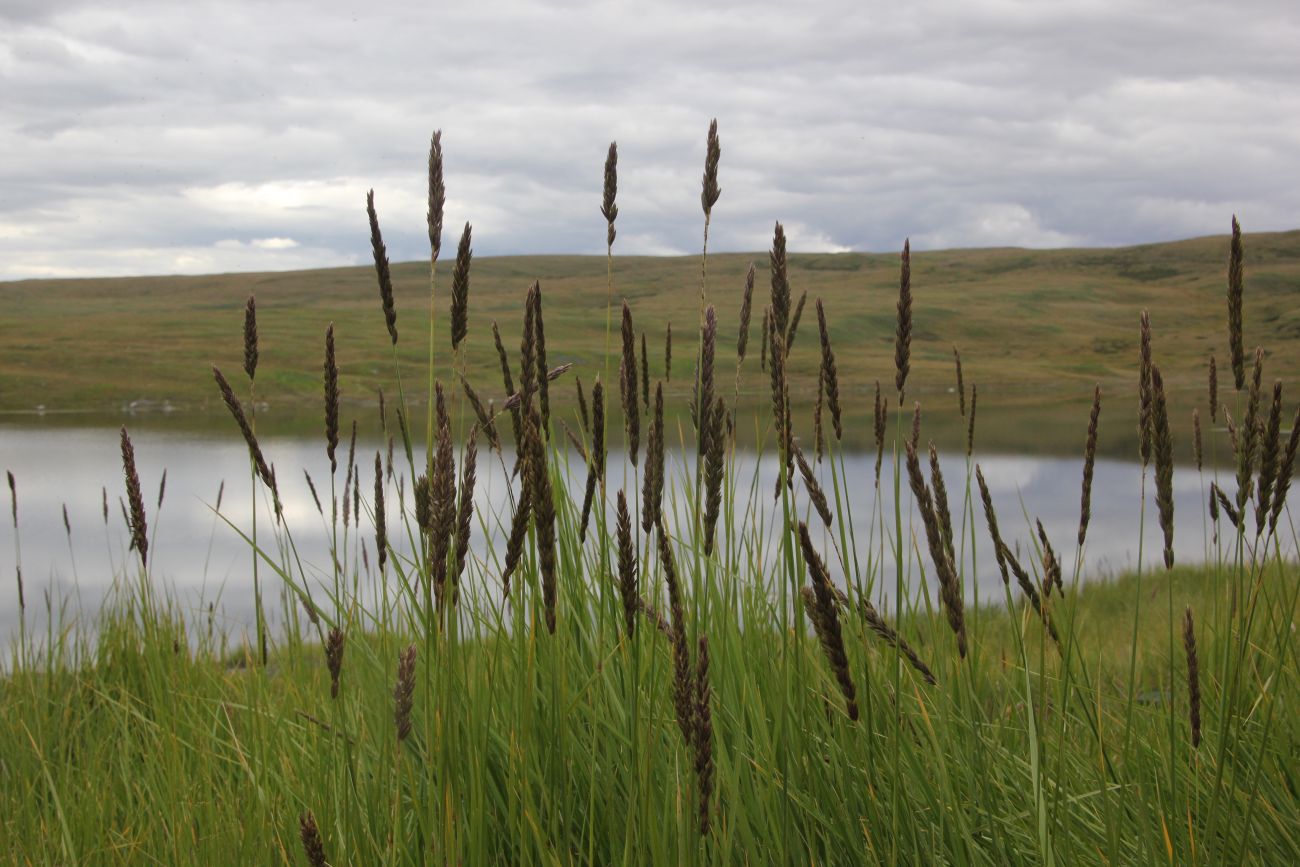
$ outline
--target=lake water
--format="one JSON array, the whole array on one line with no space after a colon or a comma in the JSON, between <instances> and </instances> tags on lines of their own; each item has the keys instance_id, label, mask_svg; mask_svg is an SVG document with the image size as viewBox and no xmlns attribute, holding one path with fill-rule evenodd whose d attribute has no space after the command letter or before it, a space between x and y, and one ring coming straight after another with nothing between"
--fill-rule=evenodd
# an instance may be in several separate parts
<instances>
[{"instance_id":1,"label":"lake water","mask_svg":"<svg viewBox=\"0 0 1300 867\"><path fill-rule=\"evenodd\" d=\"M118 499L124 497L118 429L0 425L0 468L12 470L17 480L20 549L30 624L44 619L45 594L91 614L128 563L133 573L139 559L126 550L128 539ZM246 531L254 524L247 451L242 441L225 433L133 429L132 436L148 509L152 579L170 589L185 610L205 616L211 602L218 629L239 635L252 621L252 573L250 547L226 521ZM1074 567L1080 499L1081 456L976 455L995 500L1004 539L1021 550L1026 568L1034 556L1030 516L1040 519L1069 576ZM305 568L314 575L328 574L329 534L302 473L310 472L328 511L329 469L321 439L296 436L263 438L265 455L277 468L286 520ZM1083 577L1097 578L1136 566L1142 468L1134 461L1097 460ZM883 507L887 534L893 535L892 485L886 480L880 502L874 489L874 453L844 455L848 498L861 562L880 545L874 509ZM1177 560L1188 564L1207 556L1204 504L1210 478L1181 465L1174 473ZM503 537L509 518L509 482L501 461L481 446L475 504L494 534ZM973 569L967 551L964 572L967 595L1000 601L1003 592L972 478L978 553ZM755 478L755 455L740 450L735 473L742 501L757 483L764 528L771 528L776 462L768 455ZM14 537L8 525L0 536L0 635L13 636L18 622ZM967 466L965 454L940 454L955 521L961 521ZM363 508L368 513L374 490L374 460L380 441L358 442ZM914 549L926 550L924 531L912 514L911 494L903 483L905 533L917 539L906 569L913 581L919 573ZM1149 479L1144 562L1157 565L1162 544ZM349 542L349 560L360 563L358 542L364 542L366 560L374 567L373 527L367 517ZM397 517L398 485L387 484L390 536L401 553L410 549ZM630 473L620 453L610 454L610 498ZM580 457L572 453L571 494L580 502L584 473ZM273 621L279 616L277 579L262 569ZM259 524L264 540L270 537L269 504L260 499ZM473 550L478 557L486 550L482 524L475 524ZM894 568L886 547L883 588L892 588ZM346 442L340 445L338 487L342 489ZM167 482L161 510L156 501L164 470ZM825 487L831 492L829 465L823 465ZM672 456L681 478L683 453ZM224 482L220 517L213 511ZM488 587L495 582L495 569L487 566ZM752 526L753 514L735 520ZM409 504L410 482L401 483ZM885 478L890 479L890 459L886 455ZM104 490L108 498L108 517L104 519ZM406 467L399 443L398 466Z\"/></svg>"}]
</instances>

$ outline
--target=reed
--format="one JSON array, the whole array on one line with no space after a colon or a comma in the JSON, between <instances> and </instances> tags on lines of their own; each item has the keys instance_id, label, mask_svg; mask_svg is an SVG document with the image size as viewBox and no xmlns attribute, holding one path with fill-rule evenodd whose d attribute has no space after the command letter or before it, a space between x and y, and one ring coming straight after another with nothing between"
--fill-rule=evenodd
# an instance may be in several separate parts
<instances>
[{"instance_id":1,"label":"reed","mask_svg":"<svg viewBox=\"0 0 1300 867\"><path fill-rule=\"evenodd\" d=\"M1186 606L1183 627L1183 638L1187 669L1189 707L1188 711L1191 734L1191 743L1194 749L1200 746L1201 738L1201 699L1199 669L1194 621L1191 606Z\"/></svg>"},{"instance_id":2,"label":"reed","mask_svg":"<svg viewBox=\"0 0 1300 867\"><path fill-rule=\"evenodd\" d=\"M413 708L417 647L415 643L410 643L399 655L396 679L393 696L394 700L394 716L397 740L400 743L408 738L412 729L411 715Z\"/></svg>"},{"instance_id":3,"label":"reed","mask_svg":"<svg viewBox=\"0 0 1300 867\"><path fill-rule=\"evenodd\" d=\"M25 614L26 608L24 583L22 574L19 533L18 528L18 512L15 477L11 471L6 471L7 480L11 495L11 512L15 543L15 565L17 594L19 606L21 623L25 626ZM104 507L105 523L107 526L107 499L105 488ZM126 433L123 427L123 437L125 442Z\"/></svg>"},{"instance_id":4,"label":"reed","mask_svg":"<svg viewBox=\"0 0 1300 867\"><path fill-rule=\"evenodd\" d=\"M466 378L462 376L461 380L462 388L473 410L479 429L483 430L490 448L499 454L503 454L503 448L493 414L483 404L480 397ZM582 404L584 429L587 425L586 420L586 405L584 400ZM578 381L579 395L581 395L581 380Z\"/></svg>"},{"instance_id":5,"label":"reed","mask_svg":"<svg viewBox=\"0 0 1300 867\"><path fill-rule=\"evenodd\" d=\"M136 465L134 448L125 425L121 429L121 451L128 501L130 506L129 521L132 547L140 557L142 570L148 571L148 546L149 540L146 515L140 480ZM16 497L10 475L14 506L15 526L16 528Z\"/></svg>"},{"instance_id":6,"label":"reed","mask_svg":"<svg viewBox=\"0 0 1300 867\"><path fill-rule=\"evenodd\" d=\"M604 168L601 212L607 222L607 248L612 248L616 235L615 223L618 213L616 201L617 191L617 168L618 154L616 142L610 142Z\"/></svg>"},{"instance_id":7,"label":"reed","mask_svg":"<svg viewBox=\"0 0 1300 867\"><path fill-rule=\"evenodd\" d=\"M533 311L533 346L531 354L536 363L537 374L534 386L538 396L540 411L540 432L543 437L549 439L550 419L549 384L552 377L552 372L547 363L546 344L542 304L542 294L540 283L535 281L529 295Z\"/></svg>"},{"instance_id":8,"label":"reed","mask_svg":"<svg viewBox=\"0 0 1300 867\"><path fill-rule=\"evenodd\" d=\"M643 499L641 518L642 531L648 534L662 520L662 505L665 477L665 438L663 388L662 383L657 383L655 393L654 409L649 430L646 450L645 475L642 485Z\"/></svg>"},{"instance_id":9,"label":"reed","mask_svg":"<svg viewBox=\"0 0 1300 867\"><path fill-rule=\"evenodd\" d=\"M737 342L737 358L738 370L746 355L750 330L753 296L756 274L756 266L751 262L747 268L742 295Z\"/></svg>"},{"instance_id":10,"label":"reed","mask_svg":"<svg viewBox=\"0 0 1300 867\"><path fill-rule=\"evenodd\" d=\"M1270 516L1270 532L1275 534L1279 518L1287 499L1295 466L1297 450L1300 445L1300 409L1297 409L1292 424L1284 456L1278 467Z\"/></svg>"},{"instance_id":11,"label":"reed","mask_svg":"<svg viewBox=\"0 0 1300 867\"><path fill-rule=\"evenodd\" d=\"M624 492L620 489L617 494L616 519L618 586L623 607L625 633L629 641L634 637L639 597L637 555L631 527L631 521Z\"/></svg>"},{"instance_id":12,"label":"reed","mask_svg":"<svg viewBox=\"0 0 1300 867\"><path fill-rule=\"evenodd\" d=\"M1153 435L1152 424L1153 400L1151 330L1149 314L1145 310L1141 313L1140 326L1139 383L1139 411L1138 416L1139 454L1143 468L1147 467L1150 462Z\"/></svg>"},{"instance_id":13,"label":"reed","mask_svg":"<svg viewBox=\"0 0 1300 867\"><path fill-rule=\"evenodd\" d=\"M885 441L886 427L888 412L888 398L882 398L880 383L878 379L875 383L875 395L873 415L873 435L876 447L875 476L875 487L879 489Z\"/></svg>"},{"instance_id":14,"label":"reed","mask_svg":"<svg viewBox=\"0 0 1300 867\"><path fill-rule=\"evenodd\" d=\"M973 382L971 388L970 411L968 417L968 422L966 446L966 455L969 459L973 454L973 450L975 438L975 430L977 402L977 384Z\"/></svg>"},{"instance_id":15,"label":"reed","mask_svg":"<svg viewBox=\"0 0 1300 867\"><path fill-rule=\"evenodd\" d=\"M964 659L967 654L967 643L963 601L960 586L953 559L950 555L932 493L924 478L915 443L909 440L905 445L909 482L925 528L929 550L940 586L940 601L945 612L949 626L956 637L959 656Z\"/></svg>"},{"instance_id":16,"label":"reed","mask_svg":"<svg viewBox=\"0 0 1300 867\"><path fill-rule=\"evenodd\" d=\"M1054 586L1060 596L1064 596L1062 571L1062 567L1043 526L1041 520L1036 520L1035 524L1041 547L1043 584L1043 596L1049 596Z\"/></svg>"},{"instance_id":17,"label":"reed","mask_svg":"<svg viewBox=\"0 0 1300 867\"><path fill-rule=\"evenodd\" d=\"M854 723L860 718L856 695L856 687L851 674L842 634L833 587L824 563L813 544L806 523L799 522L799 539L809 574L811 586L801 588L804 604L845 702L847 715Z\"/></svg>"},{"instance_id":18,"label":"reed","mask_svg":"<svg viewBox=\"0 0 1300 867\"><path fill-rule=\"evenodd\" d=\"M466 441L462 457L454 546L455 569L452 573L453 593L453 605L458 597L460 584L464 574L470 543L472 521L474 514L474 492L476 480L476 467L477 455L476 430L472 430Z\"/></svg>"},{"instance_id":19,"label":"reed","mask_svg":"<svg viewBox=\"0 0 1300 867\"><path fill-rule=\"evenodd\" d=\"M824 306L820 297L816 303L821 351L821 371L820 375L837 442L843 440L842 414L841 410L838 371L826 321Z\"/></svg>"},{"instance_id":20,"label":"reed","mask_svg":"<svg viewBox=\"0 0 1300 867\"><path fill-rule=\"evenodd\" d=\"M1208 381L1208 388L1210 415L1211 422L1217 422L1218 408L1219 404L1218 397L1218 390L1217 367L1215 356L1211 354L1209 362Z\"/></svg>"},{"instance_id":21,"label":"reed","mask_svg":"<svg viewBox=\"0 0 1300 867\"><path fill-rule=\"evenodd\" d=\"M955 344L952 348L955 364L956 386L959 402L959 408L960 414L964 419L966 416L966 403L962 364L960 354Z\"/></svg>"},{"instance_id":22,"label":"reed","mask_svg":"<svg viewBox=\"0 0 1300 867\"><path fill-rule=\"evenodd\" d=\"M492 326L495 348L496 349L502 376L504 390L507 395L512 395L516 393L510 364L500 333L497 322L493 320ZM511 415L512 429L515 444L519 443L522 437L521 418L518 406L517 404L507 407Z\"/></svg>"},{"instance_id":23,"label":"reed","mask_svg":"<svg viewBox=\"0 0 1300 867\"><path fill-rule=\"evenodd\" d=\"M787 355L792 349L807 299L807 292L803 291L800 296L791 315L785 341L785 347Z\"/></svg>"},{"instance_id":24,"label":"reed","mask_svg":"<svg viewBox=\"0 0 1300 867\"><path fill-rule=\"evenodd\" d=\"M1236 509L1244 515L1245 506L1252 494L1254 482L1253 473L1258 455L1259 433L1259 410L1262 376L1263 352L1262 348L1256 350L1255 360L1250 385L1248 390L1246 411L1243 419L1237 451L1237 484ZM1232 425L1230 417L1228 423L1231 432Z\"/></svg>"},{"instance_id":25,"label":"reed","mask_svg":"<svg viewBox=\"0 0 1300 867\"><path fill-rule=\"evenodd\" d=\"M1164 539L1164 561L1167 569L1172 569L1174 562L1173 543L1174 521L1174 505L1172 484L1173 468L1173 451L1163 379L1159 368L1153 366L1151 373L1153 402L1152 427L1156 473L1156 500L1160 525Z\"/></svg>"},{"instance_id":26,"label":"reed","mask_svg":"<svg viewBox=\"0 0 1300 867\"><path fill-rule=\"evenodd\" d=\"M450 318L450 338L453 352L458 351L468 332L468 309L470 282L470 270L472 258L472 228L470 223L466 222L458 244L457 255L452 274Z\"/></svg>"},{"instance_id":27,"label":"reed","mask_svg":"<svg viewBox=\"0 0 1300 867\"><path fill-rule=\"evenodd\" d=\"M910 239L905 241L901 257L899 298L897 304L897 323L895 344L896 390L899 395L899 404L901 408L907 378L910 370L910 357L912 333L912 297L910 271Z\"/></svg>"},{"instance_id":28,"label":"reed","mask_svg":"<svg viewBox=\"0 0 1300 867\"><path fill-rule=\"evenodd\" d=\"M251 427L242 405L234 393L229 383L219 369L213 365L212 370L223 400L245 439L251 458L258 475L269 489L276 490L270 468L265 459L257 439Z\"/></svg>"},{"instance_id":29,"label":"reed","mask_svg":"<svg viewBox=\"0 0 1300 867\"><path fill-rule=\"evenodd\" d=\"M1271 404L1260 447L1259 472L1255 513L1257 537L1263 533L1270 513L1279 462L1280 428L1282 409L1282 382L1278 381L1274 383Z\"/></svg>"},{"instance_id":30,"label":"reed","mask_svg":"<svg viewBox=\"0 0 1300 867\"><path fill-rule=\"evenodd\" d=\"M833 522L833 518L826 495L801 450L795 445L795 457L810 501L825 526L829 528Z\"/></svg>"},{"instance_id":31,"label":"reed","mask_svg":"<svg viewBox=\"0 0 1300 867\"><path fill-rule=\"evenodd\" d=\"M603 483L606 464L605 445L604 393L602 384L598 378L592 389L592 421L591 430L592 446L590 452L587 477L582 506L579 537L581 543L585 538L597 486Z\"/></svg>"},{"instance_id":32,"label":"reed","mask_svg":"<svg viewBox=\"0 0 1300 867\"><path fill-rule=\"evenodd\" d=\"M321 835L315 818L311 811L307 810L299 816L299 828L300 836L306 858L311 867L328 867Z\"/></svg>"},{"instance_id":33,"label":"reed","mask_svg":"<svg viewBox=\"0 0 1300 867\"><path fill-rule=\"evenodd\" d=\"M635 467L638 462L640 424L636 382L637 363L634 342L631 312L625 299L622 310L622 337L623 351L620 372L620 391L624 416L624 428L629 459Z\"/></svg>"},{"instance_id":34,"label":"reed","mask_svg":"<svg viewBox=\"0 0 1300 867\"><path fill-rule=\"evenodd\" d=\"M329 632L325 647L325 655L331 683L330 690L332 699L338 699L340 678L346 640L345 634L339 627L332 627Z\"/></svg>"},{"instance_id":35,"label":"reed","mask_svg":"<svg viewBox=\"0 0 1300 867\"><path fill-rule=\"evenodd\" d=\"M686 633L686 620L681 588L670 543L662 525L657 528L657 539L659 558L668 592L672 627L671 634L673 665L673 679L672 694L677 723L684 742L688 746L694 743L695 733L696 692Z\"/></svg>"},{"instance_id":36,"label":"reed","mask_svg":"<svg viewBox=\"0 0 1300 867\"><path fill-rule=\"evenodd\" d=\"M1232 219L1231 239L1227 280L1227 316L1230 359L1236 391L1241 391L1245 383L1245 366L1243 324L1244 257L1240 226L1235 214Z\"/></svg>"},{"instance_id":37,"label":"reed","mask_svg":"<svg viewBox=\"0 0 1300 867\"><path fill-rule=\"evenodd\" d=\"M259 355L255 297L250 295L246 303L244 321L243 337L244 347L244 370L250 381L255 379Z\"/></svg>"},{"instance_id":38,"label":"reed","mask_svg":"<svg viewBox=\"0 0 1300 867\"><path fill-rule=\"evenodd\" d=\"M1197 469L1198 473L1203 472L1203 441L1202 428L1199 408L1193 408L1193 459Z\"/></svg>"},{"instance_id":39,"label":"reed","mask_svg":"<svg viewBox=\"0 0 1300 867\"><path fill-rule=\"evenodd\" d=\"M370 227L372 252L374 261L382 308L388 333L392 344L396 346L398 338L394 297L389 260L379 225L374 203L374 189L367 192L366 206Z\"/></svg>"},{"instance_id":40,"label":"reed","mask_svg":"<svg viewBox=\"0 0 1300 867\"><path fill-rule=\"evenodd\" d=\"M642 408L649 413L649 385L650 379L646 335L642 330L640 345L641 349L640 356L640 380L641 386Z\"/></svg>"},{"instance_id":41,"label":"reed","mask_svg":"<svg viewBox=\"0 0 1300 867\"><path fill-rule=\"evenodd\" d=\"M388 551L387 526L385 510L385 496L384 471L381 453L376 452L375 463L374 499L373 506L374 512L373 519L375 530L375 540L378 570L382 576L387 561Z\"/></svg>"},{"instance_id":42,"label":"reed","mask_svg":"<svg viewBox=\"0 0 1300 867\"><path fill-rule=\"evenodd\" d=\"M712 721L709 645L707 635L701 634L698 640L695 679L694 744L700 836L709 835L711 817L711 803L715 770L714 751L714 737Z\"/></svg>"},{"instance_id":43,"label":"reed","mask_svg":"<svg viewBox=\"0 0 1300 867\"><path fill-rule=\"evenodd\" d=\"M670 382L672 369L672 325L669 321L666 326L665 337L664 360L665 376L665 381Z\"/></svg>"},{"instance_id":44,"label":"reed","mask_svg":"<svg viewBox=\"0 0 1300 867\"><path fill-rule=\"evenodd\" d=\"M886 622L867 598L863 597L859 601L858 610L870 630L892 647L902 653L912 667L932 686L937 685L937 681L930 668L908 642L899 635L897 631Z\"/></svg>"},{"instance_id":45,"label":"reed","mask_svg":"<svg viewBox=\"0 0 1300 867\"><path fill-rule=\"evenodd\" d=\"M708 430L704 460L703 484L705 497L703 553L708 556L714 552L717 525L722 497L722 487L725 464L725 423L727 412L723 398L718 396L709 410L703 426Z\"/></svg>"},{"instance_id":46,"label":"reed","mask_svg":"<svg viewBox=\"0 0 1300 867\"><path fill-rule=\"evenodd\" d=\"M1101 405L1101 388L1098 384L1094 389L1093 403L1090 413L1084 452L1083 478L1082 482L1080 516L1077 538L1077 545L1081 551L1084 545L1091 516L1091 501Z\"/></svg>"},{"instance_id":47,"label":"reed","mask_svg":"<svg viewBox=\"0 0 1300 867\"><path fill-rule=\"evenodd\" d=\"M771 276L771 289L769 313L770 322L768 326L783 338L787 334L790 312L790 297L791 293L787 271L786 237L782 223L776 222L774 230L772 247L769 252L769 260ZM769 332L768 339L770 344L771 336Z\"/></svg>"}]
</instances>

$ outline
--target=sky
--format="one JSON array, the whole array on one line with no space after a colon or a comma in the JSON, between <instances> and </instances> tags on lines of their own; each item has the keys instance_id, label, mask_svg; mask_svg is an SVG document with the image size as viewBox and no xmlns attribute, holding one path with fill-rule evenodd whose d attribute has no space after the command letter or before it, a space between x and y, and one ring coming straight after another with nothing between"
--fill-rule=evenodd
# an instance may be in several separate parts
<instances>
[{"instance_id":1,"label":"sky","mask_svg":"<svg viewBox=\"0 0 1300 867\"><path fill-rule=\"evenodd\" d=\"M611 140L619 146L618 254L697 254L704 225L699 196L708 123L717 117L722 152L709 249L759 251L769 247L774 220L784 222L792 251L883 251L971 246L1110 246L1225 233L1235 212L1248 232L1300 228L1300 3L1103 0L908 2L603 2L519 0L354 2L2 0L0 24L0 279L275 270L368 263L365 193L372 188L392 260L427 259L425 164L432 130L442 129L447 189L445 257L470 221L476 255L604 252L605 225L599 210L605 153Z\"/></svg>"}]
</instances>

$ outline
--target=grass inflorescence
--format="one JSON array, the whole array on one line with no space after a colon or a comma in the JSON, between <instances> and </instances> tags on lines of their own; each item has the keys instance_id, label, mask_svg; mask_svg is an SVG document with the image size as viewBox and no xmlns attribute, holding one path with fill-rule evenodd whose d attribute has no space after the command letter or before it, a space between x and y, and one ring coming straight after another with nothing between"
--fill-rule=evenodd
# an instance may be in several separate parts
<instances>
[{"instance_id":1,"label":"grass inflorescence","mask_svg":"<svg viewBox=\"0 0 1300 867\"><path fill-rule=\"evenodd\" d=\"M1164 570L1084 587L1084 549L1093 508L1092 481L1100 433L1100 385L1078 431L1086 433L1080 509L1075 557L1011 500L996 504L975 441L977 355L931 346L925 282L903 244L894 327L869 336L893 347L894 400L845 373L862 335L841 326L830 301L803 285L794 304L785 227L775 223L758 360L748 350L755 266L708 284L708 231L720 196L717 122L709 127L701 192L705 223L694 378L680 402L696 429L672 416L670 326L660 379L647 349L658 323L635 335L632 300L621 302L620 346L612 345L617 146L608 147L600 207L606 222L607 343L601 365L578 363L573 411L548 389L574 362L553 328L550 367L540 281L516 287L520 321L495 320L483 368L465 362L487 330L472 328L470 224L465 224L451 278L446 343L432 340L445 193L440 132L432 136L429 162L430 338L425 380L404 389L392 276L371 193L366 204L391 371L372 488L357 466L357 424L340 468L341 378L334 323L325 331L324 428L330 479L307 480L328 548L299 547L252 410L214 365L216 391L246 442L254 502L271 501L277 518L260 536L215 505L216 518L246 539L259 566L257 648L212 627L210 609L189 607L153 572L140 469L150 465L121 430L125 523L133 548L92 628L53 628L42 638L23 627L0 687L0 830L20 863L965 863L1291 863L1300 847L1295 774L1297 675L1292 632L1300 581L1286 553L1296 542L1286 503L1300 437L1300 411L1288 432L1282 383L1262 396L1263 351L1246 381L1242 334L1245 276L1238 226L1229 249L1229 347L1238 393L1232 412L1219 407L1212 356L1209 419L1224 411L1229 435L1195 425L1196 470L1206 498L1207 562L1195 568L1173 562L1174 451L1165 374L1145 312L1136 336L1142 486L1150 460ZM942 461L921 407L932 359L954 365L966 460ZM874 488L845 464L853 411L871 415L858 440L874 453ZM992 546L1002 598L976 600L975 547ZM718 382L719 348L731 345L718 310L738 324L735 389ZM818 398L810 446L790 392L815 381ZM258 367L256 305L247 300L243 359L250 386ZM817 310L817 339L795 340L808 294ZM741 414L742 383L762 382L760 411ZM281 597L281 621L263 625L262 590ZM852 488L875 491L868 515L848 509ZM1233 479L1201 454L1231 448ZM548 285L547 314L561 324L570 313ZM425 410L424 451L406 420ZM9 474L16 554L19 530L16 481ZM737 430L753 427L754 454L737 445ZM605 393L617 373L618 402Z\"/></svg>"}]
</instances>

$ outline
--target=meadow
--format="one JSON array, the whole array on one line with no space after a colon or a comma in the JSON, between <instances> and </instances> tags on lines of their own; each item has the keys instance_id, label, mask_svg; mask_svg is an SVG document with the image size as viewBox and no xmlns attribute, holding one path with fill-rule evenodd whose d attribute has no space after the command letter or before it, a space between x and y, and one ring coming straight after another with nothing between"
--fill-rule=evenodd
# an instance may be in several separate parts
<instances>
[{"instance_id":1,"label":"meadow","mask_svg":"<svg viewBox=\"0 0 1300 867\"><path fill-rule=\"evenodd\" d=\"M430 143L430 262L390 267L376 208L369 212L374 263L365 292L354 269L318 274L130 281L132 302L100 315L120 343L86 343L84 361L104 369L103 391L61 372L40 323L70 341L97 316L89 283L17 284L13 296L32 317L25 344L5 320L5 400L23 408L51 394L70 407L164 393L183 406L218 405L248 445L253 524L216 519L247 540L258 600L256 623L233 635L183 607L151 572L150 493L143 490L128 426L121 429L125 525L133 544L110 601L87 623L57 616L58 603L28 595L0 688L0 841L18 863L595 864L627 863L1292 864L1299 858L1295 528L1286 505L1300 432L1282 382L1295 368L1294 307L1286 303L1300 232L1204 240L1123 251L788 257L782 226L747 281L748 258L705 253L718 188L719 143L711 128L702 181L702 255L692 260L624 262L617 254L616 149L606 165L607 258L473 261L467 244L441 250L441 142ZM989 495L980 465L984 412L972 387L1086 395L1073 432L1081 473L1060 488L1081 509L1077 537L1051 539L1014 500ZM1143 482L1139 519L1161 527L1164 546L1140 553L1135 574L1085 587L1092 466L1107 430L1133 431ZM280 514L283 468L257 435L261 403L313 403L333 472L312 485L329 550L300 551ZM1173 562L1174 465L1204 491L1205 564ZM965 473L940 472L926 405L957 402ZM486 460L516 470L508 508L475 509L475 476ZM1003 597L973 605L968 587L978 548L995 551ZM389 453L359 454L348 443L352 417L364 414L392 440ZM880 495L867 514L846 509L848 488L874 485ZM267 629L261 597L287 599L288 626ZM850 449L878 456L871 479L844 472ZM930 292L948 261L979 280ZM668 311L690 311L674 328L672 381L663 360ZM742 435L770 473L737 473ZM1179 428L1170 411L1175 387L1198 417ZM87 293L77 316L58 316L59 293ZM227 309L233 287L252 293L241 324ZM1129 282L1102 289L1101 263ZM21 536L20 495L13 493L15 556ZM482 556L470 551L473 536L493 539Z\"/></svg>"}]
</instances>

